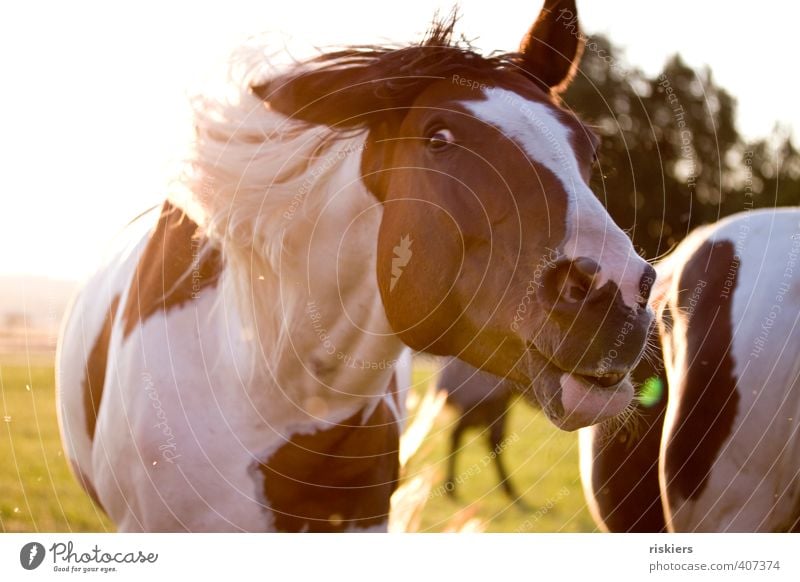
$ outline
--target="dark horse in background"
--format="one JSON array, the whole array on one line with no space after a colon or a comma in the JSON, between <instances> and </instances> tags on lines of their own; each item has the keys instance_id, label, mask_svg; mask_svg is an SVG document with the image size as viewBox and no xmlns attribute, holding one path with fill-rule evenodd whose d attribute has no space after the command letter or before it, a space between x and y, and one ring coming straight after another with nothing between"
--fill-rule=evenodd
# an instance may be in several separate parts
<instances>
[{"instance_id":1,"label":"dark horse in background","mask_svg":"<svg viewBox=\"0 0 800 582\"><path fill-rule=\"evenodd\" d=\"M456 424L451 433L445 487L448 494L455 496L458 483L456 472L458 455L461 449L462 437L467 430L476 429L485 434L490 457L497 472L500 485L506 495L515 503L524 508L525 503L513 485L503 460L503 454L506 448L506 431L508 415L511 403L518 395L518 389L513 383L486 372L481 371L455 358L445 358L442 362L441 372L437 380L437 387L447 393L447 404L453 409L457 416Z\"/></svg>"}]
</instances>

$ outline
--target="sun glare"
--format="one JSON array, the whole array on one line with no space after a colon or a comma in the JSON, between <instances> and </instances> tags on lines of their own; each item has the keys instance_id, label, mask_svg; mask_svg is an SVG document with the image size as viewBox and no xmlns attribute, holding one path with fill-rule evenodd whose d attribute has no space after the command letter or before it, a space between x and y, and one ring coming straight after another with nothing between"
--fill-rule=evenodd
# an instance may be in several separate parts
<instances>
[{"instance_id":1,"label":"sun glare","mask_svg":"<svg viewBox=\"0 0 800 582\"><path fill-rule=\"evenodd\" d=\"M227 54L250 35L266 31L277 39L276 49L289 48L298 57L317 47L375 42L409 42L420 37L436 9L447 14L454 2L412 0L401 4L357 3L351 0L337 3L271 3L235 1L211 8L188 2L148 3L130 14L98 1L68 5L34 2L2 8L8 17L0 19L0 47L9 58L7 78L15 79L14 90L5 92L0 110L0 148L6 161L2 185L3 211L0 215L0 243L6 251L0 257L0 274L25 273L78 280L90 273L110 238L134 216L163 198L183 156L188 116L188 95L219 72ZM745 135L765 135L777 119L790 125L799 118L789 90L782 90L781 65L767 57L780 53L793 34L779 32L795 19L786 16L761 27L750 10L730 10L718 42L710 43L700 33L719 7L680 1L658 8L646 3L582 3L582 24L587 33L605 32L626 49L627 61L655 72L669 55L681 51L692 65L709 64L717 80L738 98L740 127ZM461 1L461 32L484 50L512 50L542 2L516 0L498 4L467 0ZM769 106L765 106L764 86L770 87Z\"/></svg>"}]
</instances>

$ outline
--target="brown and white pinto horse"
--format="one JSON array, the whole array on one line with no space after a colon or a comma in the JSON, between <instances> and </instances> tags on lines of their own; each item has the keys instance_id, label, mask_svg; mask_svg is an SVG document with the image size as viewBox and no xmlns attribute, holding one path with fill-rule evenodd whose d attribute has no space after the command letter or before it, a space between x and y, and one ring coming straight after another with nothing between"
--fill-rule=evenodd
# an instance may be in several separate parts
<instances>
[{"instance_id":1,"label":"brown and white pinto horse","mask_svg":"<svg viewBox=\"0 0 800 582\"><path fill-rule=\"evenodd\" d=\"M67 318L58 355L59 410L64 447L79 479L122 531L331 531L384 530L398 471L398 430L403 417L402 381L395 372L406 347L455 356L520 384L560 429L572 430L612 417L628 406L634 393L627 374L639 360L653 315L646 302L653 274L587 186L597 139L576 117L559 106L557 93L569 82L581 50L579 38L557 21L561 7L576 12L573 2L549 1L517 53L486 58L451 40L452 23L436 26L423 43L403 48L362 47L328 53L276 73L260 50L233 69L245 72L235 88L219 99L196 99L194 151L185 181L189 196L173 196L136 236L87 283ZM611 358L603 349L623 325L630 325L629 343Z\"/></svg>"},{"instance_id":2,"label":"brown and white pinto horse","mask_svg":"<svg viewBox=\"0 0 800 582\"><path fill-rule=\"evenodd\" d=\"M606 440L596 428L581 430L582 477L592 513L603 529L622 531L788 532L800 529L800 269L800 209L781 209L744 212L693 232L657 269L659 278L654 294L663 351L664 369L642 370L642 376L664 374L669 384L668 401L646 409L638 434L626 430Z\"/></svg>"}]
</instances>

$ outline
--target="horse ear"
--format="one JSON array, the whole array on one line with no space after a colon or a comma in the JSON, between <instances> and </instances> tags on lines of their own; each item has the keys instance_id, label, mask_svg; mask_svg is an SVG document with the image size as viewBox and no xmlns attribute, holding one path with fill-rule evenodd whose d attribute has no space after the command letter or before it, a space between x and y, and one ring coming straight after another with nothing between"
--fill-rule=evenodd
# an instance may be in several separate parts
<instances>
[{"instance_id":1,"label":"horse ear","mask_svg":"<svg viewBox=\"0 0 800 582\"><path fill-rule=\"evenodd\" d=\"M521 43L519 51L523 67L545 90L559 93L566 89L573 77L582 53L584 41L578 27L577 7L574 0L545 0L543 8L536 21Z\"/></svg>"},{"instance_id":2,"label":"horse ear","mask_svg":"<svg viewBox=\"0 0 800 582\"><path fill-rule=\"evenodd\" d=\"M252 91L273 109L289 117L313 123L343 128L368 125L372 114L392 105L391 100L381 98L381 79L368 67L354 67L351 71L338 69L326 69L309 71L287 77L279 77L264 84L252 87Z\"/></svg>"}]
</instances>

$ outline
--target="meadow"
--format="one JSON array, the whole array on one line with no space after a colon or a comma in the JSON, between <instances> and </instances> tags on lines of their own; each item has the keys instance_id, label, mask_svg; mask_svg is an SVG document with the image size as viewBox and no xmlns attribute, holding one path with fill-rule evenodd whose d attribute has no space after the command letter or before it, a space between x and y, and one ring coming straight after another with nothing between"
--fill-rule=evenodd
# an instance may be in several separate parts
<instances>
[{"instance_id":1,"label":"meadow","mask_svg":"<svg viewBox=\"0 0 800 582\"><path fill-rule=\"evenodd\" d=\"M595 530L581 492L578 468L577 436L555 430L542 414L520 401L513 406L503 452L511 477L528 507L523 509L509 502L500 489L484 435L477 431L468 433L462 444L456 474L460 483L456 499L446 494L444 485L450 429L456 417L447 407L438 415L431 430L405 469L404 479L425 474L431 484L420 519L414 529L425 532L446 531L472 518L481 530L493 532L570 532ZM113 524L93 504L74 479L65 461L60 443L55 407L54 370L50 356L0 356L0 418L3 434L0 438L0 532L34 531L51 532L113 531ZM415 365L415 390L421 393L435 376L436 366L431 360L422 358Z\"/></svg>"},{"instance_id":2,"label":"meadow","mask_svg":"<svg viewBox=\"0 0 800 582\"><path fill-rule=\"evenodd\" d=\"M523 509L509 501L499 486L485 434L477 430L466 433L457 458L456 481L460 480L455 498L446 494L445 478L449 447L449 435L457 419L453 411L445 406L418 452L411 460L404 476L408 478L421 471L432 471L434 478L418 531L436 532L448 529L449 522L457 524L470 517L477 519L483 530L490 532L575 532L595 531L595 526L586 508L579 476L577 434L556 430L541 412L518 400L512 408L502 451L510 477L528 508ZM415 362L414 384L416 390L423 390L435 377L438 367L430 359L422 358Z\"/></svg>"},{"instance_id":3,"label":"meadow","mask_svg":"<svg viewBox=\"0 0 800 582\"><path fill-rule=\"evenodd\" d=\"M55 409L54 369L50 358L36 355L28 357L8 356L0 358L0 412L3 434L0 438L0 530L7 532L31 531L46 532L113 531L113 525L88 497L72 475L62 452Z\"/></svg>"}]
</instances>

